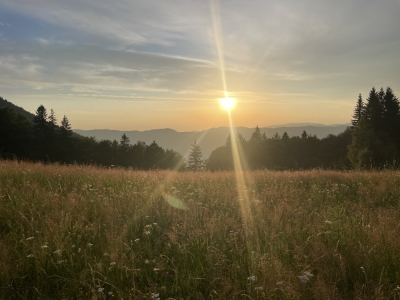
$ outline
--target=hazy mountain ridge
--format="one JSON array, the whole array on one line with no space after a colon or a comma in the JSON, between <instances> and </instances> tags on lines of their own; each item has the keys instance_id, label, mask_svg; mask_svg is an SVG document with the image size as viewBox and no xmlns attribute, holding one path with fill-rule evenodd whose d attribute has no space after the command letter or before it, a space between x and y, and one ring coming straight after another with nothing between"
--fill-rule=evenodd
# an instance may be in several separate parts
<instances>
[{"instance_id":1,"label":"hazy mountain ridge","mask_svg":"<svg viewBox=\"0 0 400 300\"><path fill-rule=\"evenodd\" d=\"M212 151L224 144L229 134L229 127L219 127L200 131L179 132L173 129L167 128L142 131L133 130L129 131L105 129L84 130L78 129L72 130L78 134L87 137L94 137L98 140L115 140L119 141L124 132L129 137L132 144L141 141L149 144L155 141L162 147L177 151L186 157L189 151L191 144L196 140L200 146L203 154L203 158L208 158ZM330 134L338 134L344 131L350 124L339 124L327 125L315 123L290 123L281 125L274 125L260 128L261 132L266 134L267 138L277 133L281 135L286 131L289 136L300 136L304 129L309 134L322 138ZM0 108L9 107L28 118L29 122L33 120L34 114L31 113L1 97L0 98ZM240 126L236 128L236 133L243 135L244 139L249 139L255 128L249 128Z\"/></svg>"},{"instance_id":2,"label":"hazy mountain ridge","mask_svg":"<svg viewBox=\"0 0 400 300\"><path fill-rule=\"evenodd\" d=\"M202 150L203 158L207 158L216 147L223 146L229 134L229 127L218 127L209 129L202 131L180 132L168 128L164 129L156 129L144 131L128 131L101 129L87 130L74 129L74 131L80 135L89 137L93 136L98 140L106 139L111 140L115 139L119 141L123 133L128 136L132 144L142 140L148 144L154 141L162 147L172 149L181 153L182 155L187 156L191 144L196 140ZM330 134L338 134L344 131L350 124L345 124L325 125L317 126L308 125L302 126L261 127L261 132L266 134L267 137L270 137L277 133L281 135L286 131L289 136L300 136L304 129L308 134L315 135L319 138L323 138ZM240 127L236 127L236 132L245 138L249 139L255 128Z\"/></svg>"}]
</instances>

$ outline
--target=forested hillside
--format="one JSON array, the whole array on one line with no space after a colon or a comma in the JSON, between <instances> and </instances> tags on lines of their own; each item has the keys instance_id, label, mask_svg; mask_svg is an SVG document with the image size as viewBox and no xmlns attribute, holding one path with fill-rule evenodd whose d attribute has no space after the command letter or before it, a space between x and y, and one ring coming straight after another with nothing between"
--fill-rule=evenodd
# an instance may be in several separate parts
<instances>
[{"instance_id":1,"label":"forested hillside","mask_svg":"<svg viewBox=\"0 0 400 300\"><path fill-rule=\"evenodd\" d=\"M184 167L184 161L182 155L172 150L161 148L155 141L149 145L142 142L131 145L129 139L124 134L119 142L106 140L97 141L93 138L82 137L73 133L68 119L65 115L58 126L56 115L52 109L48 115L46 108L40 105L31 123L24 115L15 112L13 108L5 107L0 109L0 156L9 160L14 158L53 163L69 163L92 164L104 166L116 166L131 167L137 169L180 169Z\"/></svg>"},{"instance_id":2,"label":"forested hillside","mask_svg":"<svg viewBox=\"0 0 400 300\"><path fill-rule=\"evenodd\" d=\"M271 137L262 135L258 126L248 141L239 135L234 138L247 159L250 169L257 169L265 168L282 170L289 169L307 169L319 167L324 168L344 169L353 168L390 168L399 166L400 155L400 126L399 101L390 87L385 90L381 89L378 93L373 87L364 103L360 94L355 107L351 126L341 134L328 136L320 139L304 131L300 137L289 137L286 131L282 136L278 134ZM216 149L210 156L206 165L209 170L231 170L233 165L231 141L229 136L226 144Z\"/></svg>"},{"instance_id":3,"label":"forested hillside","mask_svg":"<svg viewBox=\"0 0 400 300\"><path fill-rule=\"evenodd\" d=\"M332 169L369 168L393 168L399 166L400 156L400 124L399 101L390 87L377 91L373 87L364 103L361 93L357 100L350 126L343 132L337 135L331 134L323 138L309 134L304 130L300 136L289 136L286 131L281 135L277 133L269 137L257 127L247 141L240 133L234 137L250 169L261 169L290 170L318 168ZM149 144L139 141L132 145L128 136L124 133L119 140L97 140L92 137L83 137L73 133L68 119L65 115L58 125L54 110L48 113L45 107L39 106L31 122L26 118L27 112L1 98L3 106L0 110L0 153L2 158L15 158L46 162L94 164L105 166L113 165L138 169L185 169L184 157L176 151L162 148L154 141ZM231 137L227 136L225 145L215 149L207 159L198 162L193 170L204 168L212 171L233 169ZM200 146L194 142L197 150L201 152Z\"/></svg>"}]
</instances>

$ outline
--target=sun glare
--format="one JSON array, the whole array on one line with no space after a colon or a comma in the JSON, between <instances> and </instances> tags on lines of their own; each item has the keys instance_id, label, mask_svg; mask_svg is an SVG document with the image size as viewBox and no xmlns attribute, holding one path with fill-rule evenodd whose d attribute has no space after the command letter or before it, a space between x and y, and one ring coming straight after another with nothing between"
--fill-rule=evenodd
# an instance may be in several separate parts
<instances>
[{"instance_id":1,"label":"sun glare","mask_svg":"<svg viewBox=\"0 0 400 300\"><path fill-rule=\"evenodd\" d=\"M225 98L220 99L220 103L223 108L228 111L230 111L233 107L236 101L236 99L232 98L225 97Z\"/></svg>"}]
</instances>

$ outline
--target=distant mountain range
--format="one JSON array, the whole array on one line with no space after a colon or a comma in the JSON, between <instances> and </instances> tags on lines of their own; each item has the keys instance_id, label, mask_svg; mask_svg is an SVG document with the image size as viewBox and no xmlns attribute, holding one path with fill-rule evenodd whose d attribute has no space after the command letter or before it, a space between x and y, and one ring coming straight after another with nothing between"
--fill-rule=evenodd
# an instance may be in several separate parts
<instances>
[{"instance_id":1,"label":"distant mountain range","mask_svg":"<svg viewBox=\"0 0 400 300\"><path fill-rule=\"evenodd\" d=\"M161 146L165 148L176 150L186 157L190 149L191 144L195 141L200 145L204 158L206 158L218 147L224 145L226 140L229 135L229 127L219 127L201 131L179 132L172 129L158 129L143 131L127 131L103 129L86 130L74 129L74 132L85 137L94 137L98 140L119 140L124 133L129 137L132 144L141 141L149 144L155 141ZM276 125L260 128L261 132L266 134L267 138L277 133L281 135L286 131L289 136L300 136L304 130L309 134L322 138L330 134L336 135L344 131L350 124L340 124L328 125L313 123L288 123L290 124ZM0 97L0 108L9 107L28 118L31 122L34 116L33 114L14 104ZM236 132L242 135L245 139L249 139L255 128L240 127L236 127Z\"/></svg>"},{"instance_id":2,"label":"distant mountain range","mask_svg":"<svg viewBox=\"0 0 400 300\"><path fill-rule=\"evenodd\" d=\"M75 129L74 131L80 135L88 137L92 136L99 140L103 139L114 140L119 140L124 133L128 136L132 144L138 141L142 141L148 144L154 141L160 146L178 151L186 157L189 151L191 145L195 140L200 145L204 159L206 158L218 147L224 145L230 131L228 126L208 129L203 131L182 132L178 132L172 129L158 129L143 131L126 131L102 129L86 130ZM350 124L325 125L321 124L316 124L310 125L307 123L302 123L303 125L292 124L292 126L266 127L260 128L261 132L266 134L267 137L270 137L277 133L281 135L286 131L289 136L300 136L304 130L309 134L322 138L330 134L336 135L344 131ZM245 139L249 139L255 128L240 127L236 127L236 132L242 135Z\"/></svg>"}]
</instances>

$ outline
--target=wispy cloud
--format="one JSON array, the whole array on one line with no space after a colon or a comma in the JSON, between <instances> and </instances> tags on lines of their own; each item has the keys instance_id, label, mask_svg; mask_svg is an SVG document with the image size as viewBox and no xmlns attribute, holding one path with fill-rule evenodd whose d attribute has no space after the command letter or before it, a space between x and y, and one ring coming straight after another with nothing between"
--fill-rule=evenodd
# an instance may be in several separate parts
<instances>
[{"instance_id":1,"label":"wispy cloud","mask_svg":"<svg viewBox=\"0 0 400 300\"><path fill-rule=\"evenodd\" d=\"M2 0L0 6L0 87L12 94L22 88L34 92L40 90L52 94L79 95L83 97L105 95L119 99L130 97L146 100L164 98L166 102L172 97L185 98L189 101L213 101L223 94L209 1L185 0L123 0L111 2L107 0L67 1L58 0L42 2L27 0ZM356 0L344 3L339 1L291 0L274 1L256 0L250 2L231 0L220 2L219 16L225 60L228 91L253 103L303 101L299 95L309 95L310 101L332 101L349 97L349 104L357 94L372 86L389 85L398 91L400 81L398 53L400 49L400 6L398 0Z\"/></svg>"}]
</instances>

